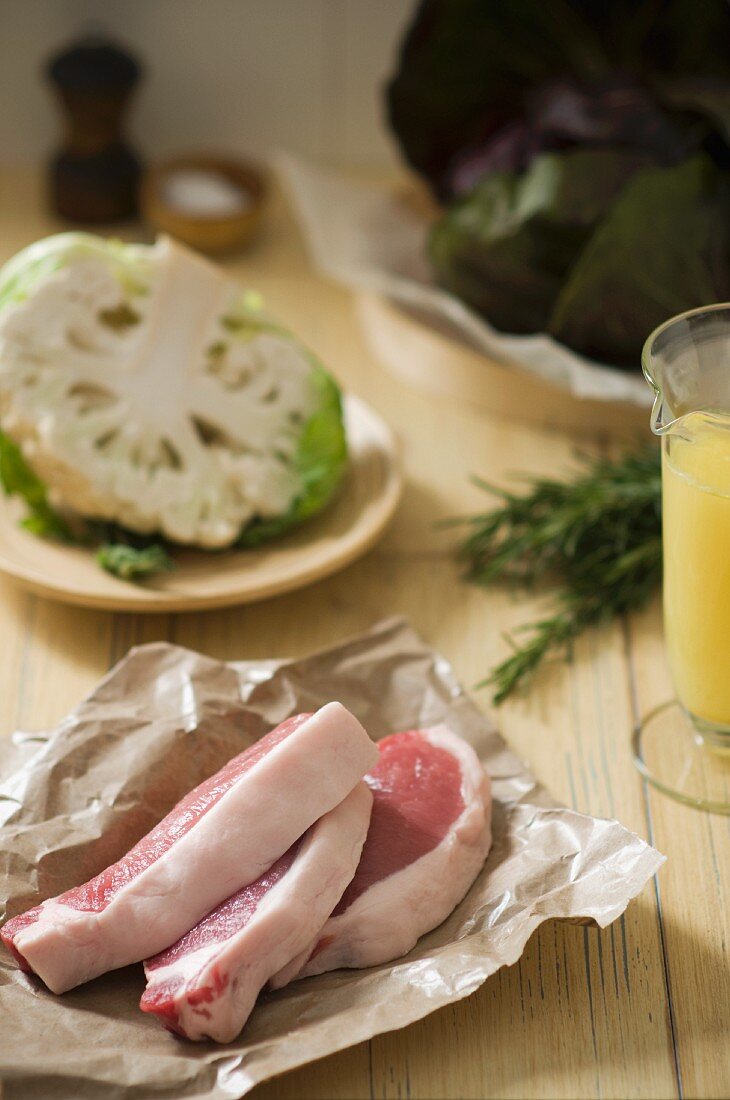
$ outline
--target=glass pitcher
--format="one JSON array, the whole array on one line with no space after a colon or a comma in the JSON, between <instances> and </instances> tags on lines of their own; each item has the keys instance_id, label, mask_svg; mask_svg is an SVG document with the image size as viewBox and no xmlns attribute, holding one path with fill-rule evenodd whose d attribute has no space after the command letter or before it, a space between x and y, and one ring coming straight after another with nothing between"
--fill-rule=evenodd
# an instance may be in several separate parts
<instances>
[{"instance_id":1,"label":"glass pitcher","mask_svg":"<svg viewBox=\"0 0 730 1100\"><path fill-rule=\"evenodd\" d=\"M647 339L642 356L643 373L655 392L651 426L662 442L663 587L665 636L670 669L677 699L651 712L634 735L635 762L653 784L684 802L718 812L730 813L730 303L689 311L663 324Z\"/></svg>"}]
</instances>

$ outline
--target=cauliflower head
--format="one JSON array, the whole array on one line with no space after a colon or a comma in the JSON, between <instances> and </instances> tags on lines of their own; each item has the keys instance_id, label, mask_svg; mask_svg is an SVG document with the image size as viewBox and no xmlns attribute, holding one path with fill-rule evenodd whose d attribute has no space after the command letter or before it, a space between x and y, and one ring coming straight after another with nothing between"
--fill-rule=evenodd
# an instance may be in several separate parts
<instances>
[{"instance_id":1,"label":"cauliflower head","mask_svg":"<svg viewBox=\"0 0 730 1100\"><path fill-rule=\"evenodd\" d=\"M284 531L320 510L334 494L347 464L340 392L331 376L296 338L264 315L256 295L247 294L216 265L163 236L152 246L123 244L82 233L65 233L42 240L19 253L0 270L0 429L21 447L24 458L48 489L50 501L87 517L111 520L142 534L157 532L175 542L211 548L257 543Z\"/></svg>"}]
</instances>

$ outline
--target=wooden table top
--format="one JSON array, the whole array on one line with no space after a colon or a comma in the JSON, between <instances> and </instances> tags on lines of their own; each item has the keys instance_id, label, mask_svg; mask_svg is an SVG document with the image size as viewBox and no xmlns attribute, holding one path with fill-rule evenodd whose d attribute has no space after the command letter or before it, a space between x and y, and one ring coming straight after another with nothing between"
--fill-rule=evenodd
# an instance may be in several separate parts
<instances>
[{"instance_id":1,"label":"wooden table top","mask_svg":"<svg viewBox=\"0 0 730 1100\"><path fill-rule=\"evenodd\" d=\"M672 802L645 787L630 761L629 734L635 716L670 696L657 602L645 613L582 638L570 666L554 665L538 677L527 695L502 707L499 718L505 737L554 795L582 812L618 818L669 856L667 863L620 920L605 931L549 921L534 935L518 965L500 971L473 996L399 1032L386 1034L264 1085L250 1094L258 1100L398 1097L723 1098L730 1096L730 970L728 966L730 895L730 818L706 815ZM437 519L475 509L484 502L467 477L474 472L498 481L513 471L559 472L569 468L575 444L567 436L492 417L415 392L390 376L367 352L351 295L312 274L295 227L281 203L275 202L258 244L230 267L248 284L262 291L270 307L317 351L348 388L361 395L391 421L402 439L408 485L398 516L379 546L351 568L302 592L232 610L169 616L118 615L63 607L0 582L4 660L0 664L0 731L47 727L75 705L132 644L165 638L223 659L299 655L362 629L394 612L407 616L427 640L447 655L465 685L473 685L505 651L503 632L534 616L535 603L498 590L487 592L463 585L450 553L451 534L433 527ZM7 171L0 179L0 261L34 239L60 228L45 215L36 178ZM483 691L475 697L487 709L490 697Z\"/></svg>"}]
</instances>

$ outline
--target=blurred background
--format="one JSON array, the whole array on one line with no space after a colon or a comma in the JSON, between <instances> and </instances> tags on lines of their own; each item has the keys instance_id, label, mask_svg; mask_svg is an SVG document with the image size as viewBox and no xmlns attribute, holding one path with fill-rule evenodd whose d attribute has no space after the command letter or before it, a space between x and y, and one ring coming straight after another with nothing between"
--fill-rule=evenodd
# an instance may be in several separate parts
<instances>
[{"instance_id":1,"label":"blurred background","mask_svg":"<svg viewBox=\"0 0 730 1100\"><path fill-rule=\"evenodd\" d=\"M91 32L106 35L135 55L145 68L129 115L128 134L145 159L153 160L184 148L214 148L262 159L280 146L328 164L386 168L397 161L384 124L381 89L385 77L393 70L398 41L415 6L410 0L125 0L3 0L0 45L0 165L36 164L59 144L59 117L41 70L48 57L78 37Z\"/></svg>"},{"instance_id":2,"label":"blurred background","mask_svg":"<svg viewBox=\"0 0 730 1100\"><path fill-rule=\"evenodd\" d=\"M638 372L642 344L651 330L671 315L730 297L730 7L725 0L1 0L0 166L27 172L16 194L54 217L46 229L125 224L131 235L166 233L195 248L219 256L265 241L276 176L302 231L313 266L351 288L377 291L490 361L516 365L581 398L645 404L648 398ZM348 172L361 188L345 187Z\"/></svg>"}]
</instances>

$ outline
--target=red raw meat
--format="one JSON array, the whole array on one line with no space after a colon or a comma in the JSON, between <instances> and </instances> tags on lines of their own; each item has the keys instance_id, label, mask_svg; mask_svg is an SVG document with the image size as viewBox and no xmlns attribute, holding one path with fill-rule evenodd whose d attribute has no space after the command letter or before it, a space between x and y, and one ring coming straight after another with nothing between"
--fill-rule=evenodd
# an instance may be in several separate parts
<instances>
[{"instance_id":1,"label":"red raw meat","mask_svg":"<svg viewBox=\"0 0 730 1100\"><path fill-rule=\"evenodd\" d=\"M285 721L188 794L176 807L120 860L89 881L41 904L6 923L0 935L24 968L36 972L53 992L60 993L105 972L153 955L178 939L208 912L242 886L258 879L315 821L343 800L377 758L377 749L355 718L340 703L330 703L313 715L302 714Z\"/></svg>"},{"instance_id":2,"label":"red raw meat","mask_svg":"<svg viewBox=\"0 0 730 1100\"><path fill-rule=\"evenodd\" d=\"M219 905L175 944L144 963L148 984L140 1004L143 1011L155 1014L167 1028L194 1040L209 1038L222 1042L232 1041L244 1025L265 982L316 936L355 873L368 829L373 797L366 784L360 782L342 803L314 824L264 875Z\"/></svg>"},{"instance_id":3,"label":"red raw meat","mask_svg":"<svg viewBox=\"0 0 730 1100\"><path fill-rule=\"evenodd\" d=\"M398 958L414 946L419 937L445 920L464 896L483 865L491 844L491 784L472 747L443 726L426 730L397 733L379 741L379 761L365 779L375 796L370 827L358 870L324 928L306 949L270 981L273 988L279 988L293 979L344 967L366 967Z\"/></svg>"}]
</instances>

